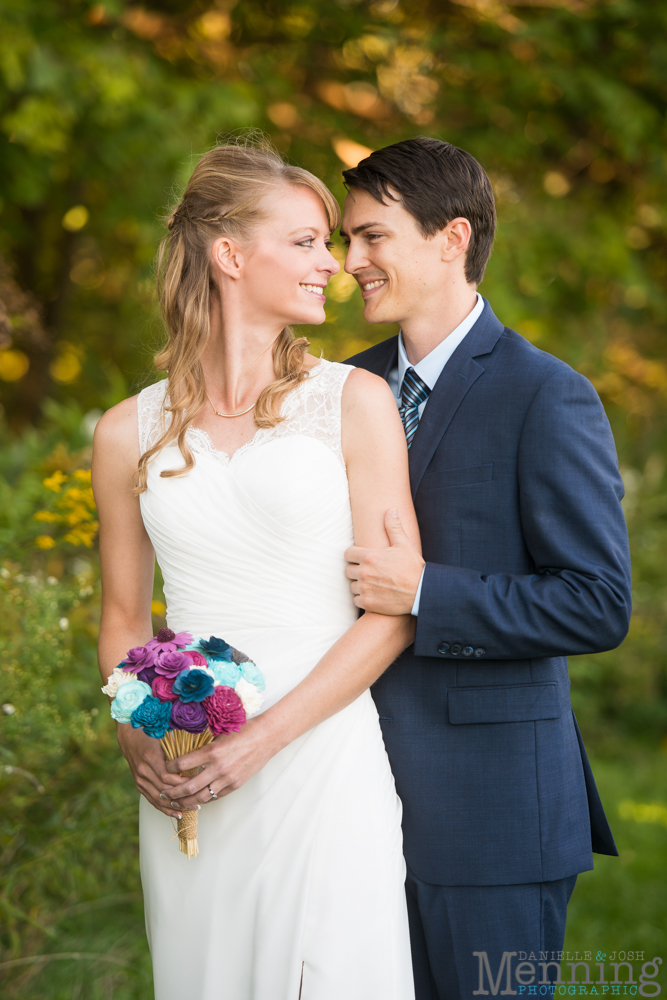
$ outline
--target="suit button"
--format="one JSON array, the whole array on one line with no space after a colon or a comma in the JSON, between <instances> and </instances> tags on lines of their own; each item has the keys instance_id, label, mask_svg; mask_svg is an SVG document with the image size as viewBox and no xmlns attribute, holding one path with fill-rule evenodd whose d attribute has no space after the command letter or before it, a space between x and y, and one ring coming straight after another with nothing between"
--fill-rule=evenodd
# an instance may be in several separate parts
<instances>
[{"instance_id":1,"label":"suit button","mask_svg":"<svg viewBox=\"0 0 667 1000\"><path fill-rule=\"evenodd\" d=\"M470 646L465 646L462 651L464 656L468 657L472 655L473 653L473 648Z\"/></svg>"},{"instance_id":2,"label":"suit button","mask_svg":"<svg viewBox=\"0 0 667 1000\"><path fill-rule=\"evenodd\" d=\"M450 651L452 655L458 655L461 651L461 647L459 644L455 644L451 646Z\"/></svg>"},{"instance_id":3,"label":"suit button","mask_svg":"<svg viewBox=\"0 0 667 1000\"><path fill-rule=\"evenodd\" d=\"M438 652L443 655L447 654L448 653L450 648L448 643L444 642L438 646Z\"/></svg>"},{"instance_id":4,"label":"suit button","mask_svg":"<svg viewBox=\"0 0 667 1000\"><path fill-rule=\"evenodd\" d=\"M485 655L485 649L481 648L475 648L474 653L475 657L480 657Z\"/></svg>"}]
</instances>

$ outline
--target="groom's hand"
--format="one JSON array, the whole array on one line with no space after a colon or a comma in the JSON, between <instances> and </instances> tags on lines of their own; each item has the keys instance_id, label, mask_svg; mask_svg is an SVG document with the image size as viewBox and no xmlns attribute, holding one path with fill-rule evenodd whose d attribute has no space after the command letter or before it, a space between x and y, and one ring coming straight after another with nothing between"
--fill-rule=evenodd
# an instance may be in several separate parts
<instances>
[{"instance_id":1,"label":"groom's hand","mask_svg":"<svg viewBox=\"0 0 667 1000\"><path fill-rule=\"evenodd\" d=\"M391 547L379 549L353 546L346 550L345 557L348 562L346 574L350 580L355 605L367 611L387 615L402 615L411 613L425 563L420 553L404 530L396 510L388 510L385 517L385 526Z\"/></svg>"}]
</instances>

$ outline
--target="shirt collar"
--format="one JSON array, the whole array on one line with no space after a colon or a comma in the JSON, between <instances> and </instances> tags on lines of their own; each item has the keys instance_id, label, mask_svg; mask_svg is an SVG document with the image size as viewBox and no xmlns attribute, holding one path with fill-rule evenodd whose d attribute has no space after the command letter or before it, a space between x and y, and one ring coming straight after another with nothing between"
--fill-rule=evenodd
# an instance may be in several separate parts
<instances>
[{"instance_id":1,"label":"shirt collar","mask_svg":"<svg viewBox=\"0 0 667 1000\"><path fill-rule=\"evenodd\" d=\"M413 367L415 371L432 391L445 365L455 350L480 317L484 307L484 299L477 292L477 300L473 309L464 320L425 357L417 365L411 366L406 353L401 332L398 339L398 386L399 394L407 368Z\"/></svg>"}]
</instances>

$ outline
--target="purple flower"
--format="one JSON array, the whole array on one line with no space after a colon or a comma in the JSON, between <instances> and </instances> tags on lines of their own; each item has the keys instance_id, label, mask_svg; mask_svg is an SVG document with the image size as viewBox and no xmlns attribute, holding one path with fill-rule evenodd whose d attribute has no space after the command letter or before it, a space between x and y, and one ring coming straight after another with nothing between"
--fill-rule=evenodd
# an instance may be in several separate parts
<instances>
[{"instance_id":1,"label":"purple flower","mask_svg":"<svg viewBox=\"0 0 667 1000\"><path fill-rule=\"evenodd\" d=\"M130 648L124 659L123 669L128 672L137 673L140 667L148 667L155 664L157 657L156 652L147 645Z\"/></svg>"},{"instance_id":2,"label":"purple flower","mask_svg":"<svg viewBox=\"0 0 667 1000\"><path fill-rule=\"evenodd\" d=\"M169 677L175 677L184 670L188 670L192 666L192 662L187 653L177 650L164 653L159 656L155 669L158 674Z\"/></svg>"},{"instance_id":3,"label":"purple flower","mask_svg":"<svg viewBox=\"0 0 667 1000\"><path fill-rule=\"evenodd\" d=\"M173 652L192 643L192 635L187 632L174 633L170 628L163 628L145 645L159 653L164 653Z\"/></svg>"},{"instance_id":4,"label":"purple flower","mask_svg":"<svg viewBox=\"0 0 667 1000\"><path fill-rule=\"evenodd\" d=\"M214 685L214 678L207 672L198 668L193 668L179 674L174 683L173 688L174 692L182 702L200 702L213 693Z\"/></svg>"},{"instance_id":5,"label":"purple flower","mask_svg":"<svg viewBox=\"0 0 667 1000\"><path fill-rule=\"evenodd\" d=\"M144 730L148 736L158 739L162 738L170 728L171 712L171 706L169 702L163 702L153 696L147 696L131 715L130 721L133 728L139 728Z\"/></svg>"},{"instance_id":6,"label":"purple flower","mask_svg":"<svg viewBox=\"0 0 667 1000\"><path fill-rule=\"evenodd\" d=\"M207 727L207 717L201 702L191 702L185 703L178 701L172 705L171 712L171 722L172 728L180 729L195 733L203 732Z\"/></svg>"},{"instance_id":7,"label":"purple flower","mask_svg":"<svg viewBox=\"0 0 667 1000\"><path fill-rule=\"evenodd\" d=\"M224 686L217 686L210 697L206 698L203 705L211 732L215 735L225 734L239 730L246 720L246 714L240 698L232 688Z\"/></svg>"},{"instance_id":8,"label":"purple flower","mask_svg":"<svg viewBox=\"0 0 667 1000\"><path fill-rule=\"evenodd\" d=\"M148 666L140 670L137 676L141 680L150 685L151 685L157 673L155 666Z\"/></svg>"},{"instance_id":9,"label":"purple flower","mask_svg":"<svg viewBox=\"0 0 667 1000\"><path fill-rule=\"evenodd\" d=\"M199 639L199 647L207 657L216 660L224 660L231 661L233 647L222 639L210 635L209 640Z\"/></svg>"}]
</instances>

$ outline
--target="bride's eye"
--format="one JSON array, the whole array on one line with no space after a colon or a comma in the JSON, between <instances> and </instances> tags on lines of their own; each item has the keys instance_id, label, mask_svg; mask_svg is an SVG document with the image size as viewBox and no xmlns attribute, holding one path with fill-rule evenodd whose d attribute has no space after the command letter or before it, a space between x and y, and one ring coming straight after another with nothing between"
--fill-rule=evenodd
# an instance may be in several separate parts
<instances>
[{"instance_id":1,"label":"bride's eye","mask_svg":"<svg viewBox=\"0 0 667 1000\"><path fill-rule=\"evenodd\" d=\"M314 241L314 237L310 237L298 242L298 246L304 246L308 248L312 248L312 245Z\"/></svg>"}]
</instances>

